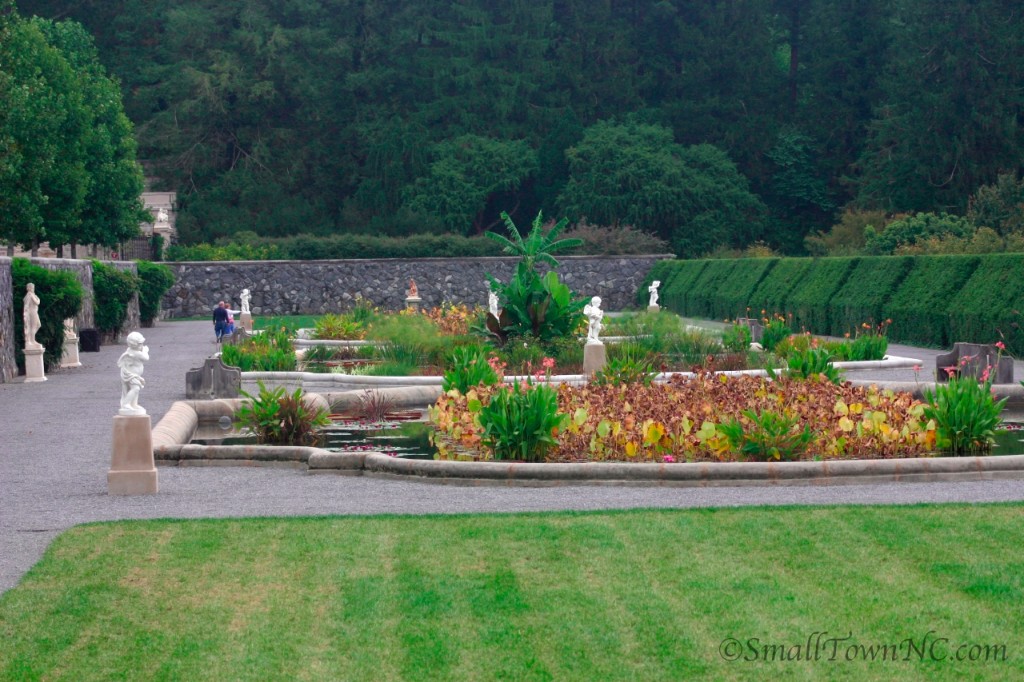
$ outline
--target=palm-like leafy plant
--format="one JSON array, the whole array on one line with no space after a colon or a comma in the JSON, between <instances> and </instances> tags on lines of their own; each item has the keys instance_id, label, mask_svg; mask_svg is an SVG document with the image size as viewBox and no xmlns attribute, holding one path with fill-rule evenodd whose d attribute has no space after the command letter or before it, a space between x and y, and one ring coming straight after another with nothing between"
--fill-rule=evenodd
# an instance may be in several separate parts
<instances>
[{"instance_id":1,"label":"palm-like leafy plant","mask_svg":"<svg viewBox=\"0 0 1024 682\"><path fill-rule=\"evenodd\" d=\"M493 232L486 232L487 237L503 245L505 252L519 257L528 269L533 270L538 262L546 264L553 268L558 267L558 261L552 256L552 252L573 248L583 244L582 239L570 238L558 239L559 234L564 230L568 223L566 217L559 221L546 232L544 231L542 212L538 212L532 223L530 231L525 239L507 212L501 212L501 217L509 234L509 238Z\"/></svg>"}]
</instances>

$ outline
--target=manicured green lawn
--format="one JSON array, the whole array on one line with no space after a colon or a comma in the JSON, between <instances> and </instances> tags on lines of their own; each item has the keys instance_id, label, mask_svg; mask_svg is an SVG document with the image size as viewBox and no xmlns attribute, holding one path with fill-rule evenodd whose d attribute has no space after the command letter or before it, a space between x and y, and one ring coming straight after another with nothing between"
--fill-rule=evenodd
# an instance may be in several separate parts
<instances>
[{"instance_id":1,"label":"manicured green lawn","mask_svg":"<svg viewBox=\"0 0 1024 682\"><path fill-rule=\"evenodd\" d=\"M961 506L778 508L501 515L121 522L78 527L62 535L19 585L0 598L0 679L259 680L446 680L929 679L952 680L1024 679L1024 504ZM989 661L956 661L955 656L986 655L973 645L992 645ZM923 663L908 641L924 652Z\"/></svg>"}]
</instances>

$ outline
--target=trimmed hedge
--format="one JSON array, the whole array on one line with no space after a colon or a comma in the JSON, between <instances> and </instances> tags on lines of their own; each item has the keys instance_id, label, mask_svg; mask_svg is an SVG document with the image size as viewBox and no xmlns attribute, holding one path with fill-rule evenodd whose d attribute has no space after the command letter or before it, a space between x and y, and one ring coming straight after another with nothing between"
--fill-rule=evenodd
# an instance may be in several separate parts
<instances>
[{"instance_id":1,"label":"trimmed hedge","mask_svg":"<svg viewBox=\"0 0 1024 682\"><path fill-rule=\"evenodd\" d=\"M68 271L54 271L32 264L28 259L14 258L12 264L12 278L14 297L14 322L16 361L20 371L24 373L24 331L23 304L27 283L35 284L35 293L40 298L39 310L40 328L35 339L45 347L44 364L47 369L59 366L63 352L64 336L64 320L76 317L80 311L84 295L83 287L73 273Z\"/></svg>"},{"instance_id":2,"label":"trimmed hedge","mask_svg":"<svg viewBox=\"0 0 1024 682\"><path fill-rule=\"evenodd\" d=\"M754 290L779 261L779 258L761 258L737 261L743 264L736 267L728 278L718 286L717 294L712 300L713 315L715 319L734 319L740 317L759 317L759 309L755 310L749 304Z\"/></svg>"},{"instance_id":3,"label":"trimmed hedge","mask_svg":"<svg viewBox=\"0 0 1024 682\"><path fill-rule=\"evenodd\" d=\"M887 318L886 304L912 267L914 259L908 256L898 257L864 257L851 270L845 283L828 302L829 333L835 336L842 336L848 332L854 337L861 323L877 324Z\"/></svg>"},{"instance_id":4,"label":"trimmed hedge","mask_svg":"<svg viewBox=\"0 0 1024 682\"><path fill-rule=\"evenodd\" d=\"M173 273L169 267L140 259L137 263L139 282L139 300L140 318L143 325L147 327L152 326L154 320L158 317L162 298L174 283L175 279Z\"/></svg>"},{"instance_id":5,"label":"trimmed hedge","mask_svg":"<svg viewBox=\"0 0 1024 682\"><path fill-rule=\"evenodd\" d=\"M808 258L783 258L778 260L753 291L748 300L747 305L751 310L750 318L770 316L775 313L783 313L790 293L803 278L814 261Z\"/></svg>"},{"instance_id":6,"label":"trimmed hedge","mask_svg":"<svg viewBox=\"0 0 1024 682\"><path fill-rule=\"evenodd\" d=\"M787 298L784 305L785 311L793 314L792 326L795 332L802 329L825 335L831 328L829 316L829 304L836 293L845 283L851 271L860 258L820 258L813 261L812 265Z\"/></svg>"},{"instance_id":7,"label":"trimmed hedge","mask_svg":"<svg viewBox=\"0 0 1024 682\"><path fill-rule=\"evenodd\" d=\"M1024 334L1021 329L1024 307L1024 258L1019 254L993 254L980 256L977 267L959 292L954 295L948 304L949 318L949 338L951 342L962 341L981 343L993 343L1002 339L1012 354L1019 355L1024 354Z\"/></svg>"},{"instance_id":8,"label":"trimmed hedge","mask_svg":"<svg viewBox=\"0 0 1024 682\"><path fill-rule=\"evenodd\" d=\"M732 279L733 271L745 269L746 264L741 260L721 259L709 260L707 266L691 285L691 290L687 295L687 309L689 315L707 318L717 318L715 302L720 293L721 288Z\"/></svg>"},{"instance_id":9,"label":"trimmed hedge","mask_svg":"<svg viewBox=\"0 0 1024 682\"><path fill-rule=\"evenodd\" d=\"M949 337L949 301L959 292L978 266L979 256L944 256L914 257L912 268L885 306L886 315L893 320L888 332L891 339L937 347L951 348L953 340Z\"/></svg>"},{"instance_id":10,"label":"trimmed hedge","mask_svg":"<svg viewBox=\"0 0 1024 682\"><path fill-rule=\"evenodd\" d=\"M708 265L709 260L684 260L680 261L663 261L674 267L666 268L667 280L662 280L660 305L683 315L690 314L687 306L688 294L692 293L693 284Z\"/></svg>"},{"instance_id":11,"label":"trimmed hedge","mask_svg":"<svg viewBox=\"0 0 1024 682\"><path fill-rule=\"evenodd\" d=\"M96 327L100 332L109 335L117 335L128 315L128 306L134 295L139 292L140 280L135 274L105 264L97 260L92 260L94 307L94 316Z\"/></svg>"},{"instance_id":12,"label":"trimmed hedge","mask_svg":"<svg viewBox=\"0 0 1024 682\"><path fill-rule=\"evenodd\" d=\"M804 328L816 333L840 335L863 322L893 319L888 332L889 340L950 348L954 342L992 343L1003 339L1012 355L1024 356L1024 254L992 254L979 256L928 255L924 256L844 258L806 258L662 261L655 272L663 283L662 304L678 314L721 319L725 310L740 312L746 307L736 303L740 291L753 286L748 302L753 317L763 309L768 313L791 313L793 330Z\"/></svg>"}]
</instances>

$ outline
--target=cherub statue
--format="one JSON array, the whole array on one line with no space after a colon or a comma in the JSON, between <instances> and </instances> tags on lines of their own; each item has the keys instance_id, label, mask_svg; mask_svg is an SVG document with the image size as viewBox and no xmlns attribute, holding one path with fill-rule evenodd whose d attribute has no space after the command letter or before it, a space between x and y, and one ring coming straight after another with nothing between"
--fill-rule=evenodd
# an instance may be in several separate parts
<instances>
[{"instance_id":1,"label":"cherub statue","mask_svg":"<svg viewBox=\"0 0 1024 682\"><path fill-rule=\"evenodd\" d=\"M149 352L143 336L138 332L132 332L127 337L128 348L122 354L116 363L120 369L121 387L121 400L119 414L129 416L146 414L146 410L138 404L139 393L145 384L143 377L143 363L149 360Z\"/></svg>"},{"instance_id":2,"label":"cherub statue","mask_svg":"<svg viewBox=\"0 0 1024 682\"><path fill-rule=\"evenodd\" d=\"M407 295L408 298L414 298L418 297L418 289L416 283L414 279L410 279L409 283L409 287Z\"/></svg>"},{"instance_id":3,"label":"cherub statue","mask_svg":"<svg viewBox=\"0 0 1024 682\"><path fill-rule=\"evenodd\" d=\"M241 307L241 314L251 314L250 309L250 305L251 295L249 289L245 287L242 291L240 295Z\"/></svg>"},{"instance_id":4,"label":"cherub statue","mask_svg":"<svg viewBox=\"0 0 1024 682\"><path fill-rule=\"evenodd\" d=\"M157 212L156 223L161 224L167 223L169 220L169 214L165 208L161 207Z\"/></svg>"},{"instance_id":5,"label":"cherub statue","mask_svg":"<svg viewBox=\"0 0 1024 682\"><path fill-rule=\"evenodd\" d=\"M591 299L591 303L585 306L583 310L589 321L588 327L587 344L602 344L599 338L600 331L602 327L603 312L600 307L601 303L601 297L595 296Z\"/></svg>"},{"instance_id":6,"label":"cherub statue","mask_svg":"<svg viewBox=\"0 0 1024 682\"><path fill-rule=\"evenodd\" d=\"M488 288L488 312L497 319L499 316L499 307L498 309L499 302L497 293L492 289Z\"/></svg>"}]
</instances>

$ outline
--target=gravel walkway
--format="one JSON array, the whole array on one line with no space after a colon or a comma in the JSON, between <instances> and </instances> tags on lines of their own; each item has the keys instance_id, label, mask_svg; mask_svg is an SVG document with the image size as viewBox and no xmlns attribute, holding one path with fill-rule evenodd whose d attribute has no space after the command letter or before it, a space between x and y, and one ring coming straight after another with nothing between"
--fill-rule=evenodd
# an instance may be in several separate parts
<instances>
[{"instance_id":1,"label":"gravel walkway","mask_svg":"<svg viewBox=\"0 0 1024 682\"><path fill-rule=\"evenodd\" d=\"M111 497L106 494L106 475L110 459L112 419L118 409L119 385L116 362L124 346L106 346L98 353L81 353L82 368L52 372L47 382L0 384L0 414L4 415L0 445L0 593L15 585L58 533L78 523L120 519L314 515L331 514L520 512L569 509L674 508L745 505L1024 501L1024 481L1015 481L815 487L715 488L572 487L545 488L457 487L396 480L306 474L305 470L266 468L159 468L159 495L136 497ZM184 373L216 349L211 324L204 322L166 322L144 331L152 359L145 367L147 385L139 399L156 424L174 401L184 398ZM925 367L933 366L934 351L894 345L891 353L923 359ZM865 374L869 378L914 380L912 370Z\"/></svg>"}]
</instances>

